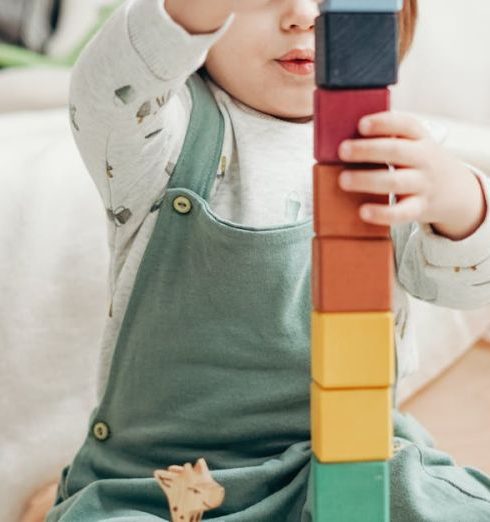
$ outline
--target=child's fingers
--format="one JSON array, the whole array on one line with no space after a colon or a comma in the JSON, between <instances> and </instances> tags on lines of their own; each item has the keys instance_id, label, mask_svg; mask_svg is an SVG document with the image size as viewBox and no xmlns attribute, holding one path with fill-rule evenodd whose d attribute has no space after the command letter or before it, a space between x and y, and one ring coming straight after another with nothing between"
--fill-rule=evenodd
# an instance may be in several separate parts
<instances>
[{"instance_id":1,"label":"child's fingers","mask_svg":"<svg viewBox=\"0 0 490 522\"><path fill-rule=\"evenodd\" d=\"M423 213L425 207L423 198L416 196L409 196L394 205L365 204L360 207L360 217L365 221L373 224L386 225L388 226L398 224L406 223L414 221L420 221L420 217Z\"/></svg>"},{"instance_id":2,"label":"child's fingers","mask_svg":"<svg viewBox=\"0 0 490 522\"><path fill-rule=\"evenodd\" d=\"M341 143L338 151L340 159L345 162L376 163L419 168L425 166L426 159L421 142L407 139L383 138L372 138L368 139L362 139L346 140Z\"/></svg>"},{"instance_id":3,"label":"child's fingers","mask_svg":"<svg viewBox=\"0 0 490 522\"><path fill-rule=\"evenodd\" d=\"M416 194L421 192L425 189L427 182L421 171L414 169L398 169L393 173L386 169L384 170L346 170L342 172L339 178L340 185L345 191L379 194L386 194L393 193L398 195L403 194Z\"/></svg>"},{"instance_id":4,"label":"child's fingers","mask_svg":"<svg viewBox=\"0 0 490 522\"><path fill-rule=\"evenodd\" d=\"M421 139L425 139L430 137L429 132L423 124L413 117L402 112L390 111L386 111L366 116L360 119L358 126L359 131L362 135L369 136L395 136L414 140Z\"/></svg>"}]
</instances>

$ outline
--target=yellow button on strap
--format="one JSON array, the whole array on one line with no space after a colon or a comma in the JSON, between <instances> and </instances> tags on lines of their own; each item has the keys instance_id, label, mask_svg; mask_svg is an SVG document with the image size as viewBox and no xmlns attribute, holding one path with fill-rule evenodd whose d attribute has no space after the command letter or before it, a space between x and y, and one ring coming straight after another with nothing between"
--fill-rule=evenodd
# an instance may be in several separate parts
<instances>
[{"instance_id":1,"label":"yellow button on strap","mask_svg":"<svg viewBox=\"0 0 490 522\"><path fill-rule=\"evenodd\" d=\"M187 197L183 196L177 196L173 201L173 206L176 211L182 214L186 214L189 213L192 207L192 203L191 202Z\"/></svg>"},{"instance_id":2,"label":"yellow button on strap","mask_svg":"<svg viewBox=\"0 0 490 522\"><path fill-rule=\"evenodd\" d=\"M110 434L109 426L104 422L100 421L96 423L95 423L92 430L94 435L97 440L102 441L103 441L109 438Z\"/></svg>"}]
</instances>

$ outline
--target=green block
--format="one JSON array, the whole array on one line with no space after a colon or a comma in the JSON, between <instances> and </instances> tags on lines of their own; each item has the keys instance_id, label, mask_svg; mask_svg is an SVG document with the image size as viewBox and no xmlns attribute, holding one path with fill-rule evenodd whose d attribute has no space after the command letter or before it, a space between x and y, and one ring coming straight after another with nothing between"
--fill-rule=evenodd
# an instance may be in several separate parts
<instances>
[{"instance_id":1,"label":"green block","mask_svg":"<svg viewBox=\"0 0 490 522\"><path fill-rule=\"evenodd\" d=\"M389 522L389 461L375 461L340 463L320 463L313 454L312 459L313 501L313 521L318 522Z\"/></svg>"}]
</instances>

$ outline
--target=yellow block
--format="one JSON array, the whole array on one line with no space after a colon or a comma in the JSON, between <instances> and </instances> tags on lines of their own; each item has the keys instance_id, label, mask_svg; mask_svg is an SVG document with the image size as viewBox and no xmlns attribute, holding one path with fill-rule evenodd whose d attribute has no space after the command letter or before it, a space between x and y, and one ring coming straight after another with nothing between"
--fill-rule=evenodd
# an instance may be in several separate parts
<instances>
[{"instance_id":1,"label":"yellow block","mask_svg":"<svg viewBox=\"0 0 490 522\"><path fill-rule=\"evenodd\" d=\"M319 387L316 383L311 382L311 429L312 451L320 462L336 462L386 460L392 458L392 443L391 388L367 389L326 390Z\"/></svg>"},{"instance_id":2,"label":"yellow block","mask_svg":"<svg viewBox=\"0 0 490 522\"><path fill-rule=\"evenodd\" d=\"M323 313L312 310L311 323L311 336L312 348L311 368L312 378L323 388L353 388L388 387L393 384L395 370L393 313L389 312L347 313Z\"/></svg>"}]
</instances>

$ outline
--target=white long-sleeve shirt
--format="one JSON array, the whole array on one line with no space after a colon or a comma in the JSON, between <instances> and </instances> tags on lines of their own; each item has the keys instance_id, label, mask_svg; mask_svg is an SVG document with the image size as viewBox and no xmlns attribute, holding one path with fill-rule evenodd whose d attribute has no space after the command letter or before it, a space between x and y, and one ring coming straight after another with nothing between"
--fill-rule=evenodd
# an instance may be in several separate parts
<instances>
[{"instance_id":1,"label":"white long-sleeve shirt","mask_svg":"<svg viewBox=\"0 0 490 522\"><path fill-rule=\"evenodd\" d=\"M98 382L98 398L103 394L117 337L139 265L155 224L157 213L149 210L162 195L182 148L191 112L191 97L185 82L205 61L208 50L227 30L234 17L234 13L214 33L191 35L166 13L163 0L129 0L121 5L83 52L74 68L70 92L70 109L73 134L85 164L98 189L107 212L108 236L111 256L108 315L101 346ZM222 155L209 203L215 215L236 223L259 227L296 222L312 216L313 124L288 122L260 112L233 98L211 80L207 80L224 118L225 128ZM417 366L416 348L407 342L410 319L406 290L418 298L443 306L465 309L490 304L490 220L487 214L485 221L475 233L462 241L453 241L433 233L431 227L414 224L392 227L397 277L394 296L395 331L400 375L411 373ZM482 182L487 200L490 201L490 183L482 173L474 171Z\"/></svg>"}]
</instances>

